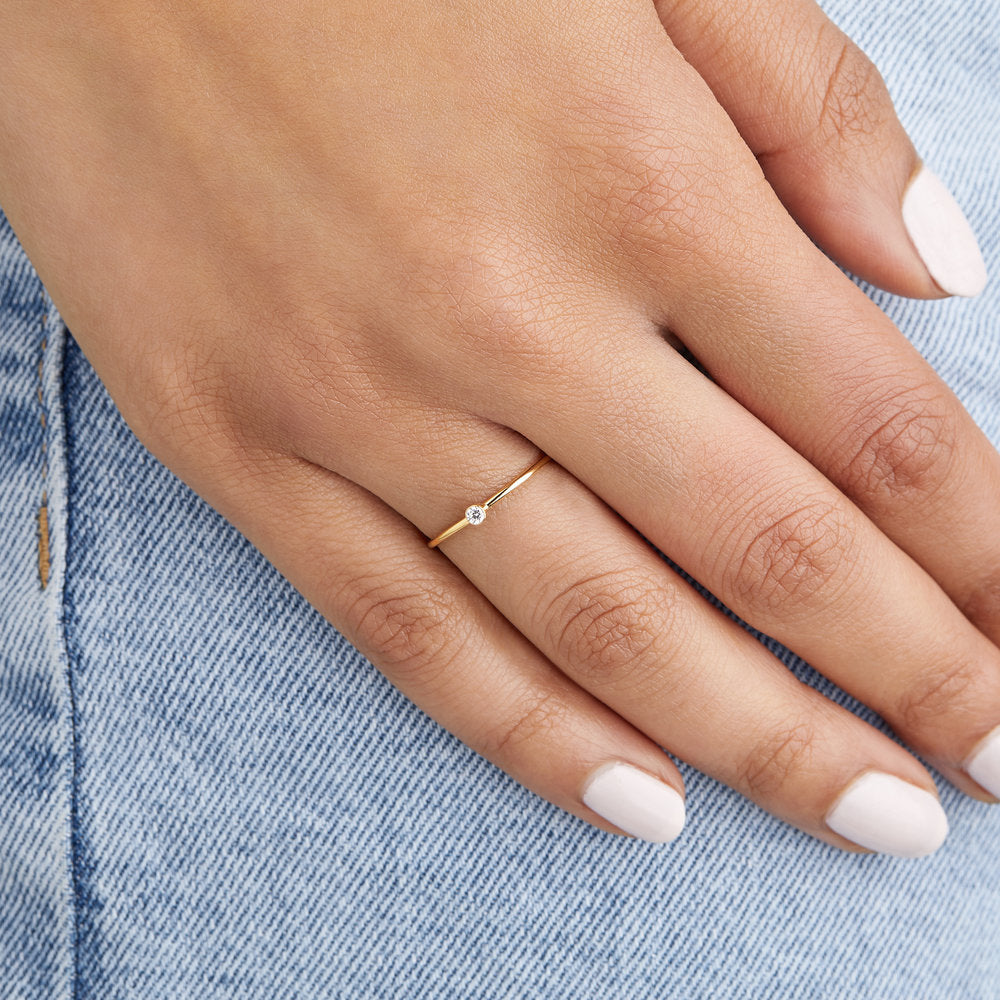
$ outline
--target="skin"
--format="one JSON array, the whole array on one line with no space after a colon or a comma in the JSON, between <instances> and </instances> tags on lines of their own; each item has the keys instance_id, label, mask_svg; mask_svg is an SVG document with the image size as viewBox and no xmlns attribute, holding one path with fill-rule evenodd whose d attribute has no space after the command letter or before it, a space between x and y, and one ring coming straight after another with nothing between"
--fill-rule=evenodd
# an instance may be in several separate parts
<instances>
[{"instance_id":1,"label":"skin","mask_svg":"<svg viewBox=\"0 0 1000 1000\"><path fill-rule=\"evenodd\" d=\"M424 710L527 787L596 826L621 833L581 802L586 777L607 761L625 760L684 790L664 747L819 839L856 851L823 823L831 804L858 775L877 768L935 792L933 778L910 752L796 681L762 646L701 598L648 547L647 538L756 627L776 637L886 718L906 744L972 796L991 800L960 767L1000 718L1000 459L947 388L878 309L814 245L810 237L850 268L903 295L940 296L904 232L898 205L918 162L874 67L810 2L499 2L179 2L152 6L117 0L53 8L44 0L8 0L0 13L0 116L0 201L68 324L134 431L149 449L243 531L317 608ZM429 538L529 467L543 450L555 460L472 527L430 551ZM711 381L673 348L682 341Z\"/></svg>"}]
</instances>

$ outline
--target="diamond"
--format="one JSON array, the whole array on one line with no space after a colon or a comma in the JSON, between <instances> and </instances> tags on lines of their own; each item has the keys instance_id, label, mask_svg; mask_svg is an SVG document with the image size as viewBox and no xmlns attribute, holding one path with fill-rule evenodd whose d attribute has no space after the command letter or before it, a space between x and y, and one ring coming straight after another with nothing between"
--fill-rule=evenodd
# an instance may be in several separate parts
<instances>
[{"instance_id":1,"label":"diamond","mask_svg":"<svg viewBox=\"0 0 1000 1000\"><path fill-rule=\"evenodd\" d=\"M480 524L485 520L486 514L486 510L482 506L476 505L471 505L465 512L465 516L469 524L474 526Z\"/></svg>"}]
</instances>

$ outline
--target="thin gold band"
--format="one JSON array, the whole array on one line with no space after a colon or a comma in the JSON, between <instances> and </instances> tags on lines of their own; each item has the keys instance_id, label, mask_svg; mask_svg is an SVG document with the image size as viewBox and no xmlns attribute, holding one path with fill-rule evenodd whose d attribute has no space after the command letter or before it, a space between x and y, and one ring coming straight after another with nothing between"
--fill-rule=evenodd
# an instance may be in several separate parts
<instances>
[{"instance_id":1,"label":"thin gold band","mask_svg":"<svg viewBox=\"0 0 1000 1000\"><path fill-rule=\"evenodd\" d=\"M467 526L481 524L485 518L486 512L495 504L513 490L525 482L537 471L550 461L550 457L545 455L512 482L481 504L471 505L466 511L462 518L433 539L428 542L428 547L434 548Z\"/></svg>"}]
</instances>

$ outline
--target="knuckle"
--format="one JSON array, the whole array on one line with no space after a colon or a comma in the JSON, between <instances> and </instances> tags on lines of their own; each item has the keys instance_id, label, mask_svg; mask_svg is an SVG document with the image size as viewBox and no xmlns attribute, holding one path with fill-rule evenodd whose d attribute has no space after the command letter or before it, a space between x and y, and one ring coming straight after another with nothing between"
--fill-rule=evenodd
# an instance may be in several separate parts
<instances>
[{"instance_id":1,"label":"knuckle","mask_svg":"<svg viewBox=\"0 0 1000 1000\"><path fill-rule=\"evenodd\" d=\"M884 123L891 108L891 101L880 73L868 57L851 41L838 33L838 41L829 47L829 53L818 78L822 91L818 121L820 131L832 133L842 140L851 140L874 135Z\"/></svg>"},{"instance_id":2,"label":"knuckle","mask_svg":"<svg viewBox=\"0 0 1000 1000\"><path fill-rule=\"evenodd\" d=\"M185 347L178 350L151 355L140 361L143 392L136 400L135 410L130 416L140 437L148 443L162 442L176 445L216 436L224 425L233 423L233 379L221 370L219 362L194 348Z\"/></svg>"},{"instance_id":3,"label":"knuckle","mask_svg":"<svg viewBox=\"0 0 1000 1000\"><path fill-rule=\"evenodd\" d=\"M840 577L847 558L850 534L845 511L830 502L819 499L797 506L777 517L750 519L750 526L737 545L737 558L731 561L726 577L727 590L745 603L772 611L786 611L797 606L808 606L821 596L829 600L832 585Z\"/></svg>"},{"instance_id":4,"label":"knuckle","mask_svg":"<svg viewBox=\"0 0 1000 1000\"><path fill-rule=\"evenodd\" d=\"M916 681L901 699L895 713L899 726L908 734L919 734L922 743L926 745L940 738L946 740L949 733L959 729L967 722L971 725L976 721L977 710L981 702L977 695L982 683L982 670L972 662L961 660L940 668Z\"/></svg>"},{"instance_id":5,"label":"knuckle","mask_svg":"<svg viewBox=\"0 0 1000 1000\"><path fill-rule=\"evenodd\" d=\"M602 137L594 139L583 162L578 162L563 175L574 180L571 196L579 205L579 216L591 220L594 233L604 248L609 242L632 261L645 261L647 265L667 266L675 260L702 253L704 245L718 238L716 213L705 209L722 207L713 198L715 190L695 152L685 157L669 151L661 140L660 130L652 116L648 121L639 116L633 122L623 123ZM729 197L740 175L739 166L726 148L712 147L712 177L722 178L729 187ZM693 146L696 140L691 136L687 145Z\"/></svg>"},{"instance_id":6,"label":"knuckle","mask_svg":"<svg viewBox=\"0 0 1000 1000\"><path fill-rule=\"evenodd\" d=\"M520 250L517 234L485 231L496 223L476 223L474 236L457 233L451 237L451 249L416 269L417 295L412 296L428 314L429 328L439 330L449 350L457 349L480 365L491 364L511 374L549 369L559 330L565 327L567 303L573 298L560 294L558 278L547 270L543 261ZM426 357L426 341L421 336L411 337L410 347L415 362Z\"/></svg>"},{"instance_id":7,"label":"knuckle","mask_svg":"<svg viewBox=\"0 0 1000 1000\"><path fill-rule=\"evenodd\" d=\"M840 475L840 484L847 494L860 502L891 502L905 496L932 496L947 482L958 450L959 429L954 408L936 386L893 388L873 401L855 428L856 442Z\"/></svg>"},{"instance_id":8,"label":"knuckle","mask_svg":"<svg viewBox=\"0 0 1000 1000\"><path fill-rule=\"evenodd\" d=\"M602 228L620 232L627 244L651 244L668 232L672 239L687 237L684 243L695 243L702 230L699 221L702 215L695 169L682 162L674 162L660 150L648 145L649 140L636 136L624 152L615 157L613 175L609 182L604 203L607 209Z\"/></svg>"},{"instance_id":9,"label":"knuckle","mask_svg":"<svg viewBox=\"0 0 1000 1000\"><path fill-rule=\"evenodd\" d=\"M988 635L996 635L1000 629L1000 570L994 570L968 588L964 594L957 599L958 606L969 620Z\"/></svg>"},{"instance_id":10,"label":"knuckle","mask_svg":"<svg viewBox=\"0 0 1000 1000\"><path fill-rule=\"evenodd\" d=\"M417 680L422 684L433 684L437 675L449 667L467 644L469 633L448 594L434 581L411 574L399 578L407 580L405 590L398 583L378 581L360 585L347 608L346 630L358 640L357 644L372 651L380 666L394 680Z\"/></svg>"},{"instance_id":11,"label":"knuckle","mask_svg":"<svg viewBox=\"0 0 1000 1000\"><path fill-rule=\"evenodd\" d=\"M531 745L545 739L562 728L568 714L568 709L562 698L552 691L538 692L520 703L517 710L510 719L490 734L484 741L484 752L488 757L511 753L525 744Z\"/></svg>"},{"instance_id":12,"label":"knuckle","mask_svg":"<svg viewBox=\"0 0 1000 1000\"><path fill-rule=\"evenodd\" d=\"M753 745L741 764L738 779L739 786L753 799L764 800L778 796L794 774L810 769L817 743L816 731L810 723L802 723L789 727L783 727L769 733Z\"/></svg>"},{"instance_id":13,"label":"knuckle","mask_svg":"<svg viewBox=\"0 0 1000 1000\"><path fill-rule=\"evenodd\" d=\"M655 657L660 667L668 657L662 647L661 637L677 629L678 607L665 588L637 574L612 572L575 581L560 591L547 607L545 626L550 646L555 649L558 660L571 666L586 684L599 686L611 682L617 684Z\"/></svg>"}]
</instances>

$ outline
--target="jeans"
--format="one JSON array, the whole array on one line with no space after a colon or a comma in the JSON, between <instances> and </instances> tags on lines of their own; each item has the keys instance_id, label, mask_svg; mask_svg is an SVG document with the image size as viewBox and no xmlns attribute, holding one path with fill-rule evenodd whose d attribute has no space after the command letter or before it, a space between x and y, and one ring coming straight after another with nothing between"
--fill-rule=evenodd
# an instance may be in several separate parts
<instances>
[{"instance_id":1,"label":"jeans","mask_svg":"<svg viewBox=\"0 0 1000 1000\"><path fill-rule=\"evenodd\" d=\"M917 861L844 853L811 839L682 763L690 816L682 838L667 847L611 836L544 802L472 752L405 699L295 592L251 545L149 455L126 428L3 220L0 237L0 992L2 1000L153 998L694 998L885 998L937 1000L1000 999L1000 809L973 801L938 780L953 832L937 855ZM950 186L974 225L992 274L1000 275L1000 9L995 0L828 0L829 12L879 64L917 148ZM1000 294L995 283L979 300L910 301L870 292L950 384L994 443L1000 442ZM765 639L796 675L881 729L883 722L778 645Z\"/></svg>"}]
</instances>

